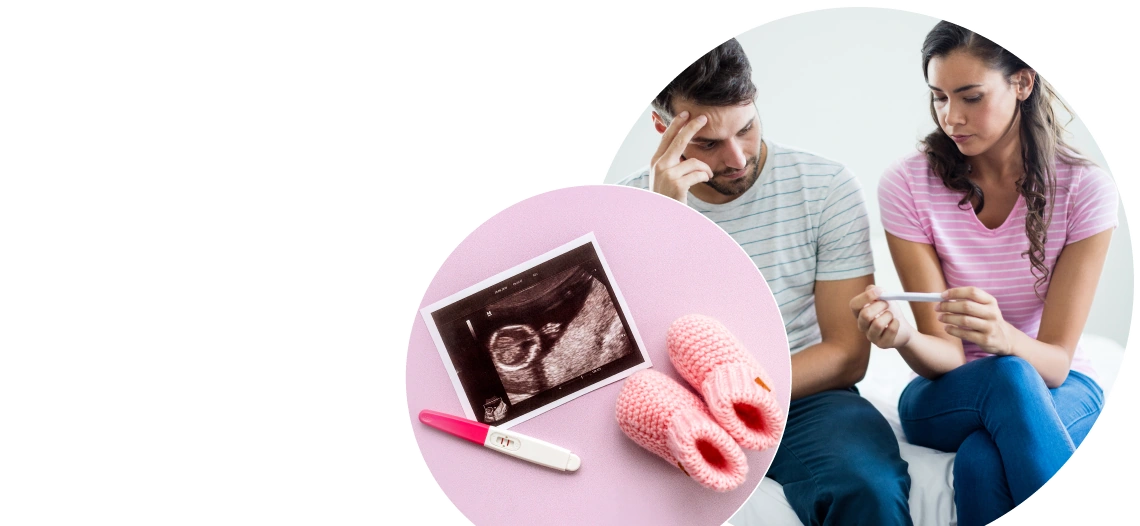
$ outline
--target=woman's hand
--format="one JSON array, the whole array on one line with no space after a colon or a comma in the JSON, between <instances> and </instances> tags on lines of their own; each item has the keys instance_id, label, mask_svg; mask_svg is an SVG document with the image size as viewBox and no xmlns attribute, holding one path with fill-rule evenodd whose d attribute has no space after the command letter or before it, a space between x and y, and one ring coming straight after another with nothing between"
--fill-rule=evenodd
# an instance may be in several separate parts
<instances>
[{"instance_id":1,"label":"woman's hand","mask_svg":"<svg viewBox=\"0 0 1140 526\"><path fill-rule=\"evenodd\" d=\"M966 341L974 343L985 352L997 355L1013 355L1012 345L1015 328L1005 321L995 298L980 288L974 287L959 287L947 290L943 294L944 301L936 305L935 310L939 312L938 320L946 325L945 329L946 333Z\"/></svg>"},{"instance_id":2,"label":"woman's hand","mask_svg":"<svg viewBox=\"0 0 1140 526\"><path fill-rule=\"evenodd\" d=\"M913 330L908 322L894 311L889 303L879 299L882 292L878 287L871 285L866 288L865 292L852 299L849 306L857 321L858 328L872 344L882 349L897 348L906 345L912 337Z\"/></svg>"}]
</instances>

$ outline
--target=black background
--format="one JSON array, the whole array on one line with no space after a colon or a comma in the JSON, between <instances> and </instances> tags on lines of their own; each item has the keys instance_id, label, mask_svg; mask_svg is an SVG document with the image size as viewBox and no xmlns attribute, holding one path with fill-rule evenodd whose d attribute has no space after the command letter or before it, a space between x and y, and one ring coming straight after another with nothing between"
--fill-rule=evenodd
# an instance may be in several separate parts
<instances>
[{"instance_id":1,"label":"black background","mask_svg":"<svg viewBox=\"0 0 1140 526\"><path fill-rule=\"evenodd\" d=\"M235 377L267 411L270 423L289 406L339 406L353 435L355 451L339 481L290 498L291 524L343 524L405 516L399 523L449 524L456 517L440 504L407 442L407 421L398 415L397 342L408 330L408 308L443 247L472 219L542 184L572 184L594 175L646 92L676 63L686 63L704 41L775 10L761 2L702 3L678 12L661 3L623 11L545 6L541 33L532 27L528 54L511 73L486 74L456 98L466 103L482 87L527 88L543 102L537 144L526 153L489 153L471 134L470 119L441 130L380 130L371 121L352 121L327 94L327 80L357 63L414 63L383 16L381 3L331 1L264 8L253 2L212 2L249 44L266 90L266 176L240 194L219 197L219 209L204 213L201 226L184 228L200 254L210 254L225 222L241 207L285 207L304 218L316 241L314 280L285 306L250 306L221 287L221 275L208 265L186 287L128 313L63 315L58 307L35 306L9 289L0 291L3 344L11 359L9 390L20 401L12 406L25 447L17 457L24 492L50 512L75 517L71 524L94 524L114 482L155 454L169 454L179 437L149 423L106 379L119 358L189 358ZM177 137L182 126L174 117L174 26L181 18L181 2L40 3L40 7L9 11L8 122L5 171L0 188L0 254L15 257L34 240L78 222L132 222L124 210L113 210L92 187L77 184L47 133L47 116L38 112L40 95L97 95L158 120ZM1126 18L1099 8L992 10L956 1L946 15L966 15L1024 51L1044 71L1055 72L1096 125L1108 152L1119 152L1130 113L1121 52L1132 48ZM1133 448L1122 447L1123 404L1116 403L1103 435L1089 445L1089 454L1039 504L1027 507L1017 524L1049 524L1070 512L1081 518L1106 518L1125 510ZM259 484L290 495L297 487L274 481L263 463ZM1113 167L1126 172L1130 157L1116 155ZM462 2L452 2L461 14L471 12ZM1121 396L1132 396L1125 377Z\"/></svg>"}]
</instances>

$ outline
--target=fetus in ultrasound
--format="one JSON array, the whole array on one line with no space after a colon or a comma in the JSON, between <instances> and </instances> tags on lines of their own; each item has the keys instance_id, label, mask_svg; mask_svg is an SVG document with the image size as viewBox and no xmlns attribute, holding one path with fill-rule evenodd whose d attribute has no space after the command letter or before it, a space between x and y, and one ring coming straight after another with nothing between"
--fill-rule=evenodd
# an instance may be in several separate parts
<instances>
[{"instance_id":1,"label":"fetus in ultrasound","mask_svg":"<svg viewBox=\"0 0 1140 526\"><path fill-rule=\"evenodd\" d=\"M582 268L571 268L487 307L497 325L487 341L487 347L511 404L516 404L536 394L586 374L632 352L633 348L606 286Z\"/></svg>"},{"instance_id":2,"label":"fetus in ultrasound","mask_svg":"<svg viewBox=\"0 0 1140 526\"><path fill-rule=\"evenodd\" d=\"M499 371L506 372L511 372L520 370L530 366L538 356L539 352L542 348L542 343L537 332L528 325L508 325L498 329L491 337L489 348Z\"/></svg>"}]
</instances>

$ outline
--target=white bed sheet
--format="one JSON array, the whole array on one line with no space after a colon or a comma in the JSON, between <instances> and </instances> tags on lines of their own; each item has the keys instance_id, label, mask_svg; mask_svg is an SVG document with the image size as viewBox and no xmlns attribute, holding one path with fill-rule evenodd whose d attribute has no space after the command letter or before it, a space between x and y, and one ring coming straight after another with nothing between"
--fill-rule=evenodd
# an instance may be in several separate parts
<instances>
[{"instance_id":1,"label":"white bed sheet","mask_svg":"<svg viewBox=\"0 0 1140 526\"><path fill-rule=\"evenodd\" d=\"M953 502L953 453L945 453L907 443L901 429L897 409L898 398L911 378L911 370L895 351L873 348L867 375L858 385L860 391L887 419L899 440L901 457L908 462L911 479L910 505L912 518L916 525L957 525ZM781 485L765 477L754 493L730 520L732 526L803 526L785 498ZM1107 395L1115 380L1123 355L1123 348L1113 340L1095 335L1084 335L1081 345L1088 354L1099 377L1099 382Z\"/></svg>"}]
</instances>

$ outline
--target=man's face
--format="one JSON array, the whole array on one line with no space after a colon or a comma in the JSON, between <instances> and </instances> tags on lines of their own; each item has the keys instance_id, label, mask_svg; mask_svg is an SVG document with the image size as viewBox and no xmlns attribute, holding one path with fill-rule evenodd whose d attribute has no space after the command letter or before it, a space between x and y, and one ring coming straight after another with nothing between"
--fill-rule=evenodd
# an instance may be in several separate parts
<instances>
[{"instance_id":1,"label":"man's face","mask_svg":"<svg viewBox=\"0 0 1140 526\"><path fill-rule=\"evenodd\" d=\"M758 178L761 166L761 125L754 103L734 106L703 106L681 99L673 102L674 115L687 111L694 117L704 115L708 118L707 124L699 130L684 150L685 157L699 159L713 170L714 176L706 184L722 196L734 198L742 194L752 186Z\"/></svg>"}]
</instances>

